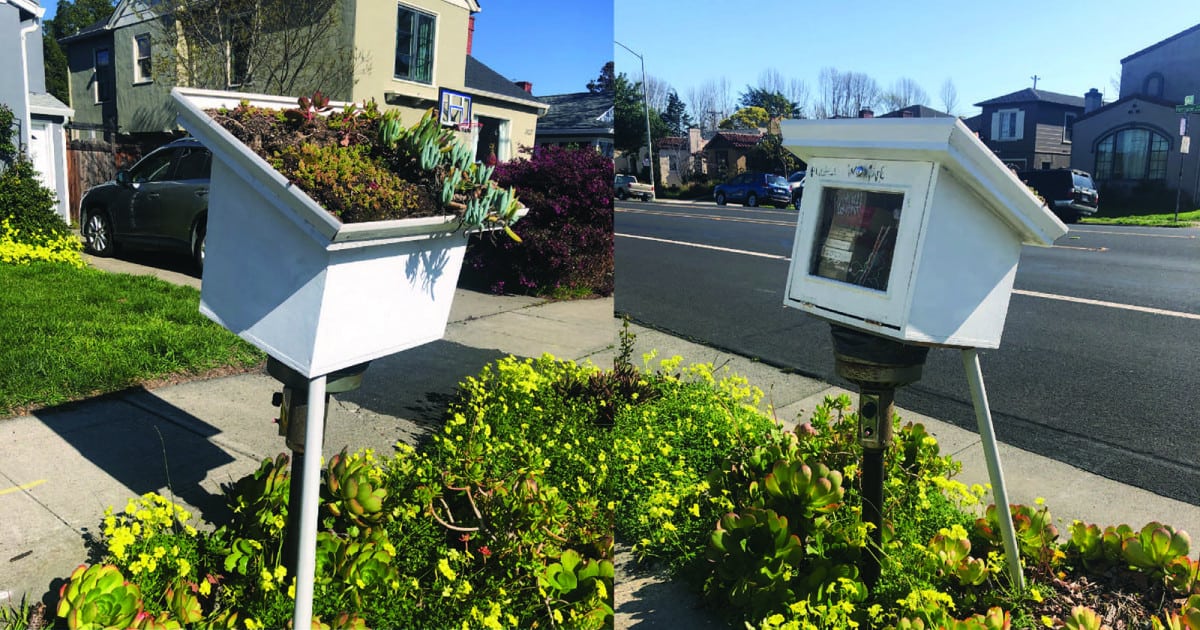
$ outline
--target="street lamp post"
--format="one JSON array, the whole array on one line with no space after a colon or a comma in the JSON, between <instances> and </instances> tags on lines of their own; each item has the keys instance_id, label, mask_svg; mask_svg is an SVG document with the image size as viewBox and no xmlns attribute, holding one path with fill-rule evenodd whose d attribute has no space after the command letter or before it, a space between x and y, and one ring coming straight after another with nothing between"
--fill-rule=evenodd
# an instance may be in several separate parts
<instances>
[{"instance_id":1,"label":"street lamp post","mask_svg":"<svg viewBox=\"0 0 1200 630\"><path fill-rule=\"evenodd\" d=\"M615 43L634 55L638 57L641 64L642 83L643 91L643 103L645 116L647 139L649 169L650 171L650 183L652 187L656 187L656 182L654 174L651 131L649 119L649 109L647 87L647 77L645 71L643 56L624 45L614 40Z\"/></svg>"}]
</instances>

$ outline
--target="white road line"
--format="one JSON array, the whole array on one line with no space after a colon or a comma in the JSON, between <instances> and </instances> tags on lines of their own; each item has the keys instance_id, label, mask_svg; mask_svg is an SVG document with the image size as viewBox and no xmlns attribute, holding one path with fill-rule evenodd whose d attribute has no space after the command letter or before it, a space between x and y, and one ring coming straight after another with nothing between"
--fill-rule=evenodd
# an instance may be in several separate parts
<instances>
[{"instance_id":1,"label":"white road line","mask_svg":"<svg viewBox=\"0 0 1200 630\"><path fill-rule=\"evenodd\" d=\"M1173 311L1155 308L1096 300L1014 289L1012 293L1033 297L1078 303L1160 315L1189 319L1200 320L1200 314Z\"/></svg>"},{"instance_id":2,"label":"white road line","mask_svg":"<svg viewBox=\"0 0 1200 630\"><path fill-rule=\"evenodd\" d=\"M1155 308L1053 294L1014 289L1013 293L1025 296L1084 304L1187 319L1200 320L1200 314L1189 313ZM725 252L777 260L790 261L790 257L709 245L629 234L614 233L619 237L663 243Z\"/></svg>"},{"instance_id":3,"label":"white road line","mask_svg":"<svg viewBox=\"0 0 1200 630\"><path fill-rule=\"evenodd\" d=\"M664 239L635 235L616 233L615 236L634 239L651 241L669 244L706 249L725 252L779 260L790 261L790 257L728 248L687 242Z\"/></svg>"}]
</instances>

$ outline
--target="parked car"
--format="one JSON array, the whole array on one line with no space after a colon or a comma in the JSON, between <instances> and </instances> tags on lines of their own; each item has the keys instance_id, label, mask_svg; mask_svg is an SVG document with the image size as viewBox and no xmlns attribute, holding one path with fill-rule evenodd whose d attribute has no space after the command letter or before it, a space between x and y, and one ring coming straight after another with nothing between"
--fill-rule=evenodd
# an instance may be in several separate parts
<instances>
[{"instance_id":1,"label":"parked car","mask_svg":"<svg viewBox=\"0 0 1200 630\"><path fill-rule=\"evenodd\" d=\"M639 183L635 176L624 174L616 174L614 182L614 193L617 198L623 200L632 197L639 198L643 201L648 202L654 200L654 188L649 184L643 183Z\"/></svg>"},{"instance_id":2,"label":"parked car","mask_svg":"<svg viewBox=\"0 0 1200 630\"><path fill-rule=\"evenodd\" d=\"M739 202L746 206L753 207L763 204L769 204L782 208L792 201L787 180L778 175L756 172L746 172L738 175L714 188L714 199L718 205L724 205L729 201Z\"/></svg>"},{"instance_id":3,"label":"parked car","mask_svg":"<svg viewBox=\"0 0 1200 630\"><path fill-rule=\"evenodd\" d=\"M191 255L199 269L203 266L205 245L207 206L212 154L194 138L183 138L169 143L149 153L130 168L118 171L114 180L90 188L80 200L82 236L88 250L100 256L111 256L119 247L180 251Z\"/></svg>"},{"instance_id":4,"label":"parked car","mask_svg":"<svg viewBox=\"0 0 1200 630\"><path fill-rule=\"evenodd\" d=\"M805 183L806 171L801 171L793 172L788 178L788 184L793 206L798 210L802 197Z\"/></svg>"},{"instance_id":5,"label":"parked car","mask_svg":"<svg viewBox=\"0 0 1200 630\"><path fill-rule=\"evenodd\" d=\"M1019 172L1018 177L1041 195L1045 200L1049 208L1065 223L1075 223L1083 216L1090 216L1096 213L1098 208L1098 191L1089 173L1073 169L1051 169Z\"/></svg>"}]
</instances>

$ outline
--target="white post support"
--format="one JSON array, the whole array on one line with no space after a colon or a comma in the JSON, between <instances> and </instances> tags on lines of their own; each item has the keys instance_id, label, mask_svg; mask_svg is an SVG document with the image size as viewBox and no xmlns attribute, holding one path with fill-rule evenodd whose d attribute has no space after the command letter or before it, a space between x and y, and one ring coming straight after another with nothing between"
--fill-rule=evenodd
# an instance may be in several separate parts
<instances>
[{"instance_id":1,"label":"white post support","mask_svg":"<svg viewBox=\"0 0 1200 630\"><path fill-rule=\"evenodd\" d=\"M963 348L962 357L969 386L993 493L993 500L997 507L997 513L1006 554L1011 582L1016 589L1023 590L1025 585L1017 543L1009 506L1009 502L999 458L996 439L991 415L983 380L977 348Z\"/></svg>"},{"instance_id":2,"label":"white post support","mask_svg":"<svg viewBox=\"0 0 1200 630\"><path fill-rule=\"evenodd\" d=\"M320 479L322 459L326 385L326 374L311 379L308 389L307 424L305 438L305 457L303 469L300 532L297 550L295 607L292 627L297 630L307 630L311 628L315 566L316 537L318 521Z\"/></svg>"}]
</instances>

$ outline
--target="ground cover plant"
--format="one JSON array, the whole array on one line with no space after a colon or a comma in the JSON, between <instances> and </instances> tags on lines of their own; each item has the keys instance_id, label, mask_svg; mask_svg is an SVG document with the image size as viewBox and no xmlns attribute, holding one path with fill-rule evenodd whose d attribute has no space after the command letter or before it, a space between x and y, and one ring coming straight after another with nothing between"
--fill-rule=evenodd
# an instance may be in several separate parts
<instances>
[{"instance_id":1,"label":"ground cover plant","mask_svg":"<svg viewBox=\"0 0 1200 630\"><path fill-rule=\"evenodd\" d=\"M590 148L543 146L535 149L532 158L497 165L495 178L501 185L513 188L531 210L513 229L522 238L520 244L502 239L475 237L464 265L464 280L483 289L499 293L519 293L562 298L612 295L614 280L613 235L612 160Z\"/></svg>"},{"instance_id":2,"label":"ground cover plant","mask_svg":"<svg viewBox=\"0 0 1200 630\"><path fill-rule=\"evenodd\" d=\"M889 450L883 549L871 548L856 489L860 456L849 397L830 398L791 432L779 429L757 390L740 377L673 359L637 369L627 361L632 341L625 335L618 362L611 371L552 359L503 359L464 381L443 427L418 449L402 444L394 455L342 452L325 463L315 612L324 628L599 628L613 625L613 551L616 541L630 546L642 560L659 562L696 586L713 616L751 628L1200 628L1197 571L1185 533L1155 522L1139 528L1072 523L1061 537L1046 505L1011 506L1030 587L1019 592L1006 582L996 511L981 504L984 488L967 488L951 479L958 467L920 425L897 423L895 445ZM286 458L281 456L225 488L233 519L207 532L167 499L151 493L104 515L93 564L79 567L63 587L54 611L73 629L91 624L145 627L283 627L290 616L293 579L281 561L289 482ZM863 584L856 567L864 554L880 554L883 576L872 589Z\"/></svg>"},{"instance_id":3,"label":"ground cover plant","mask_svg":"<svg viewBox=\"0 0 1200 630\"><path fill-rule=\"evenodd\" d=\"M457 215L465 228L496 226L508 229L522 206L511 189L502 189L490 180L493 168L472 160L471 148L457 140L452 130L439 124L435 110L429 110L413 127L403 126L398 109L381 112L372 100L360 107L351 103L337 111L319 91L311 97L300 97L296 109L279 110L257 107L244 100L236 108L209 110L214 120L340 220L347 223L444 215Z\"/></svg>"},{"instance_id":4,"label":"ground cover plant","mask_svg":"<svg viewBox=\"0 0 1200 630\"><path fill-rule=\"evenodd\" d=\"M264 358L260 352L198 313L199 292L192 288L176 286L151 277L112 274L66 264L39 261L26 264L0 264L0 370L0 417L141 385L166 382L208 374L251 369L261 364Z\"/></svg>"}]
</instances>

